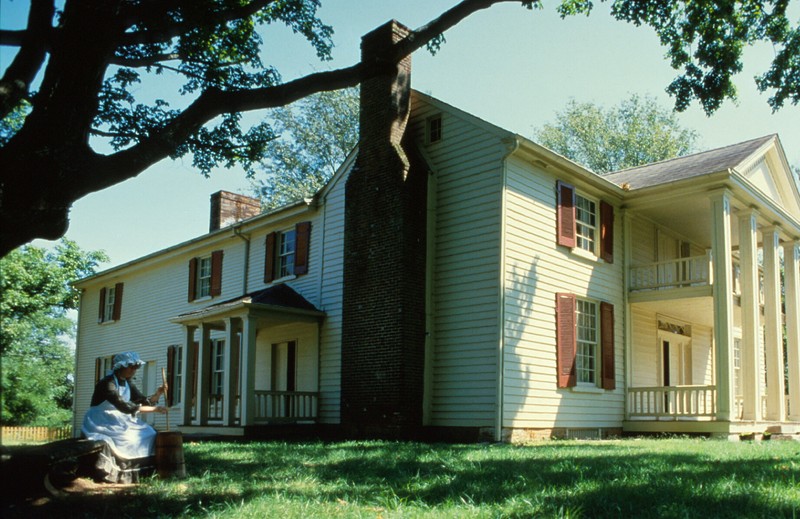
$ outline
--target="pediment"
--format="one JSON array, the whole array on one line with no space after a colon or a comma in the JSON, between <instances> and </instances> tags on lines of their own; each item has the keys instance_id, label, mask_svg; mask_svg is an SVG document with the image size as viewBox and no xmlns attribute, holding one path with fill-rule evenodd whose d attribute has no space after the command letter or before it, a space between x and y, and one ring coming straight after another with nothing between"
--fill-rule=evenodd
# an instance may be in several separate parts
<instances>
[{"instance_id":1,"label":"pediment","mask_svg":"<svg viewBox=\"0 0 800 519\"><path fill-rule=\"evenodd\" d=\"M779 140L774 139L766 146L743 161L735 170L742 176L766 198L776 205L782 208L796 218L800 220L800 191L781 147Z\"/></svg>"}]
</instances>

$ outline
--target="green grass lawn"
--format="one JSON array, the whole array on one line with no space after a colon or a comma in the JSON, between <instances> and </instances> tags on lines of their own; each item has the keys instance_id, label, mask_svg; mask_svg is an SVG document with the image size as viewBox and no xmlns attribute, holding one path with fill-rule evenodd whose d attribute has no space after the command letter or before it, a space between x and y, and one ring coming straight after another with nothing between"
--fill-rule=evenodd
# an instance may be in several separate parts
<instances>
[{"instance_id":1,"label":"green grass lawn","mask_svg":"<svg viewBox=\"0 0 800 519\"><path fill-rule=\"evenodd\" d=\"M382 442L300 443L186 443L184 453L188 477L184 481L150 479L129 495L80 497L70 504L78 517L256 517L369 517L607 517L800 518L800 441L739 442L685 439L578 442L554 441L521 446L486 444L458 445Z\"/></svg>"}]
</instances>

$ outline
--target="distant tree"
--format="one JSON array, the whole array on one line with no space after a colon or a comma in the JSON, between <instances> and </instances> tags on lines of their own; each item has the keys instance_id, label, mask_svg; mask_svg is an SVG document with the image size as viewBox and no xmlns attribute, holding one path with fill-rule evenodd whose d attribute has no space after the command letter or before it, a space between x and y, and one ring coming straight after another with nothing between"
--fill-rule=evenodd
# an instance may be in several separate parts
<instances>
[{"instance_id":1,"label":"distant tree","mask_svg":"<svg viewBox=\"0 0 800 519\"><path fill-rule=\"evenodd\" d=\"M68 317L67 310L77 309L79 294L70 283L93 273L99 262L108 261L105 253L83 251L74 242L64 239L51 251L30 245L19 248L0 260L0 353L2 364L2 423L13 425L61 425L69 421L71 413L74 365L74 355L69 344L74 337L75 323Z\"/></svg>"},{"instance_id":2,"label":"distant tree","mask_svg":"<svg viewBox=\"0 0 800 519\"><path fill-rule=\"evenodd\" d=\"M263 33L279 23L307 40L323 61L331 56L333 29L318 18L319 0L31 0L27 25L23 30L0 30L0 44L17 50L0 78L0 120L26 100L32 107L20 128L0 148L0 257L35 238L57 239L66 233L71 205L79 198L133 178L163 159L190 155L197 170L206 175L215 167L242 166L247 170L263 158L273 131L267 125L243 125L242 112L284 106L314 93L355 86L367 79L381 75L410 53L425 46L435 50L443 41L443 33L471 15L500 3L514 3L529 8L543 6L541 0L461 0L384 51L380 57L336 70L317 72L286 82L265 58L285 52L279 44L263 49ZM768 70L756 79L757 89L771 92L769 103L775 108L800 101L800 25L789 23L787 0L614 0L610 13L616 19L655 30L678 77L668 87L680 111L697 99L709 115L724 101L737 95L732 78L741 71L744 48L761 41L772 44L776 52ZM594 2L587 0L562 0L556 5L563 16L590 13ZM163 73L179 78L179 86L162 93L173 82L160 80ZM96 145L109 146L113 152L99 153ZM168 98L187 96L171 104Z\"/></svg>"},{"instance_id":3,"label":"distant tree","mask_svg":"<svg viewBox=\"0 0 800 519\"><path fill-rule=\"evenodd\" d=\"M358 88L351 88L335 91L323 92L306 98L288 106L276 109L271 113L270 124L278 137L267 146L266 158L261 167L263 178L258 174L254 177L253 186L256 195L260 197L264 208L271 209L302 199L315 193L328 181L357 143L359 109Z\"/></svg>"},{"instance_id":4,"label":"distant tree","mask_svg":"<svg viewBox=\"0 0 800 519\"><path fill-rule=\"evenodd\" d=\"M653 97L633 95L617 106L607 109L592 103L579 103L573 100L569 102L566 108L557 114L555 122L546 124L535 131L534 140L556 152L600 174L685 155L694 151L698 137L697 132L682 127L673 112L660 106Z\"/></svg>"}]
</instances>

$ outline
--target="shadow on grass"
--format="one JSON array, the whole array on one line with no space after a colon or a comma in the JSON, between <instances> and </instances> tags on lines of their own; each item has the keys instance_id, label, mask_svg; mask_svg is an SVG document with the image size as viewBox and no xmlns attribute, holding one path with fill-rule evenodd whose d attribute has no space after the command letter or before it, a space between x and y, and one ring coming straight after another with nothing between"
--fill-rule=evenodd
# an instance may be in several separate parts
<instances>
[{"instance_id":1,"label":"shadow on grass","mask_svg":"<svg viewBox=\"0 0 800 519\"><path fill-rule=\"evenodd\" d=\"M527 447L472 445L434 445L384 442L310 443L267 443L186 446L185 458L190 478L181 483L153 481L129 495L72 496L28 511L25 516L53 517L68 509L83 517L196 517L227 511L263 497L279 494L287 500L314 503L346 502L385 507L414 506L427 510L468 505L494 516L558 516L565 510L579 511L586 517L794 517L800 515L800 448L777 449L767 446L726 444L719 442L689 443L690 448L657 449L657 442L584 443L556 442Z\"/></svg>"}]
</instances>

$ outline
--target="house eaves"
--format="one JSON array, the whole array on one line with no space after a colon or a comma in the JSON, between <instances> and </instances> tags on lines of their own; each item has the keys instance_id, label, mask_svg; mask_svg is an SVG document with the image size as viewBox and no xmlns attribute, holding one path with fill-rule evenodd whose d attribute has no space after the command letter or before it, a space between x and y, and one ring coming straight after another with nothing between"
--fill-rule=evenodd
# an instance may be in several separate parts
<instances>
[{"instance_id":1,"label":"house eaves","mask_svg":"<svg viewBox=\"0 0 800 519\"><path fill-rule=\"evenodd\" d=\"M610 180L559 154L522 136L515 134L514 137L518 152L522 157L532 161L544 169L554 169L560 172L562 177L564 174L573 179L577 179L601 191L607 195L612 195L621 200L626 196L623 188Z\"/></svg>"},{"instance_id":2,"label":"house eaves","mask_svg":"<svg viewBox=\"0 0 800 519\"><path fill-rule=\"evenodd\" d=\"M71 283L78 288L118 274L123 271L129 275L141 269L149 267L160 262L167 261L184 255L191 251L206 247L212 247L217 246L227 240L235 238L237 234L246 234L257 228L272 225L279 224L285 220L293 218L300 214L317 209L316 197L296 202L250 218L166 248L102 271Z\"/></svg>"}]
</instances>

